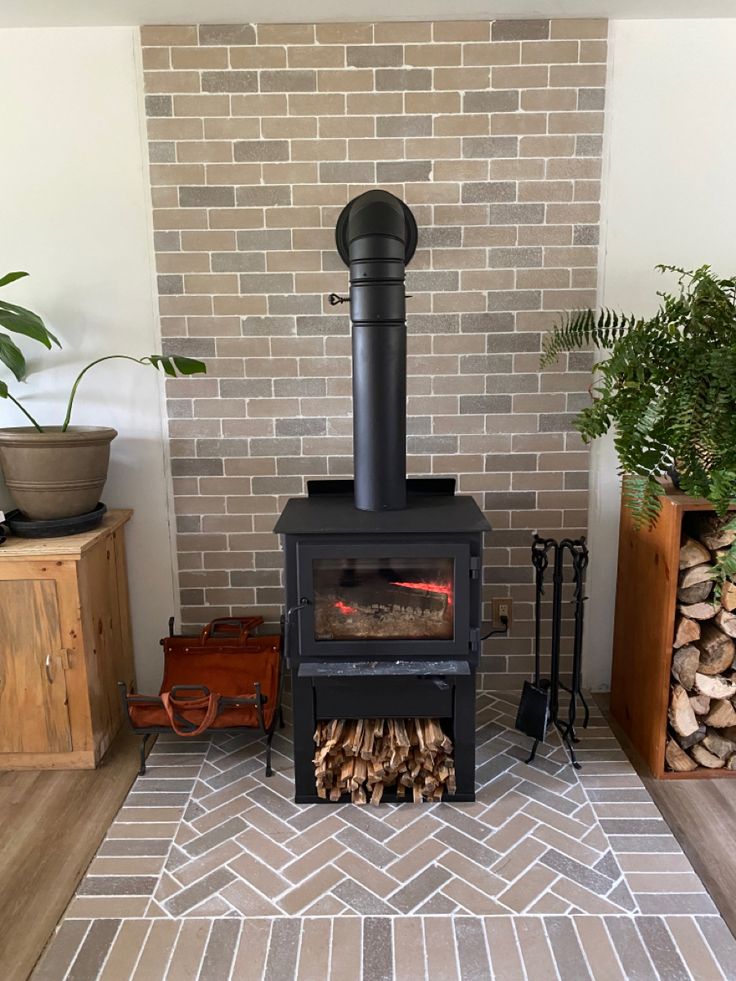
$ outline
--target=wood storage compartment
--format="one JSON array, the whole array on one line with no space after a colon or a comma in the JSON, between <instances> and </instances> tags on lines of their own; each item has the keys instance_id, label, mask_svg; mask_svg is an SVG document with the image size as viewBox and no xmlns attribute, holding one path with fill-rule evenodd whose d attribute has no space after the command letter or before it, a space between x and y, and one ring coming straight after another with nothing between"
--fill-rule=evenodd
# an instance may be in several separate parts
<instances>
[{"instance_id":1,"label":"wood storage compartment","mask_svg":"<svg viewBox=\"0 0 736 981\"><path fill-rule=\"evenodd\" d=\"M736 585L726 582L719 602L715 600L711 570L719 550L729 545L736 533L723 533L708 501L690 498L668 487L663 498L662 511L655 527L636 529L625 507L621 516L611 699L612 713L657 778L670 779L736 775L736 672L734 668L736 641Z\"/></svg>"},{"instance_id":2,"label":"wood storage compartment","mask_svg":"<svg viewBox=\"0 0 736 981\"><path fill-rule=\"evenodd\" d=\"M414 718L410 719L375 718L355 720L336 719L319 722L314 735L315 749L314 765L317 794L322 799L336 802L349 793L352 803L379 805L387 791L395 800L436 801L456 791L453 745L438 719Z\"/></svg>"}]
</instances>

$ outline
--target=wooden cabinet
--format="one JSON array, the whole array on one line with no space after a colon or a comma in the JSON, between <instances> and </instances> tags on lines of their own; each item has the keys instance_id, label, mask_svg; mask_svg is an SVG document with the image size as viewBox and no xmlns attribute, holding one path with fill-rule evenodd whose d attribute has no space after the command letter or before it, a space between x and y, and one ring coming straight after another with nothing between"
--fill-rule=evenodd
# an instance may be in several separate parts
<instances>
[{"instance_id":1,"label":"wooden cabinet","mask_svg":"<svg viewBox=\"0 0 736 981\"><path fill-rule=\"evenodd\" d=\"M134 674L124 543L124 525L133 512L120 510L108 512L101 526L93 532L56 539L33 540L10 538L0 549L0 769L37 768L95 768L108 747L122 722L116 683L121 680L132 686Z\"/></svg>"},{"instance_id":2,"label":"wooden cabinet","mask_svg":"<svg viewBox=\"0 0 736 981\"><path fill-rule=\"evenodd\" d=\"M679 555L684 518L689 512L714 510L707 500L691 498L668 487L663 498L661 511L655 527L636 528L627 509L622 507L620 528L610 708L614 717L657 778L670 779L713 777L736 777L736 771L724 769L700 769L683 773L666 771L664 754L667 735L667 720L678 583Z\"/></svg>"}]
</instances>

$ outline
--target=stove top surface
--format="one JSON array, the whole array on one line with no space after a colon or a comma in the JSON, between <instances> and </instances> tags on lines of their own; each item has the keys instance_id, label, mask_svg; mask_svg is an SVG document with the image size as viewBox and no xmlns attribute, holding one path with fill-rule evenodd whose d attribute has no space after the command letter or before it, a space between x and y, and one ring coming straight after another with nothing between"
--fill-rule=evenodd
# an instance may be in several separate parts
<instances>
[{"instance_id":1,"label":"stove top surface","mask_svg":"<svg viewBox=\"0 0 736 981\"><path fill-rule=\"evenodd\" d=\"M452 533L484 532L490 530L490 525L472 496L452 494L453 482L442 479L435 481L429 478L408 482L407 509L391 511L362 511L355 508L351 481L326 481L310 482L310 496L289 499L273 530L279 534L312 534L316 535Z\"/></svg>"}]
</instances>

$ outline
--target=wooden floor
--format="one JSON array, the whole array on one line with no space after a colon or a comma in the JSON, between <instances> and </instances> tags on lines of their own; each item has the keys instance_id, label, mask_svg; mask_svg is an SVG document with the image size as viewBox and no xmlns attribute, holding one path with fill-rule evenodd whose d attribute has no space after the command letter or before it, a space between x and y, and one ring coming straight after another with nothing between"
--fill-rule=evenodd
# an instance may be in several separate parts
<instances>
[{"instance_id":1,"label":"wooden floor","mask_svg":"<svg viewBox=\"0 0 736 981\"><path fill-rule=\"evenodd\" d=\"M25 981L29 975L128 792L137 772L139 739L126 731L121 731L98 770L54 771L0 771L0 949L3 953L2 976L5 981Z\"/></svg>"},{"instance_id":2,"label":"wooden floor","mask_svg":"<svg viewBox=\"0 0 736 981\"><path fill-rule=\"evenodd\" d=\"M609 695L600 693L595 697L612 729L649 792L711 896L732 933L736 936L736 848L736 779L656 780L650 775L648 768L610 714L609 707Z\"/></svg>"}]
</instances>

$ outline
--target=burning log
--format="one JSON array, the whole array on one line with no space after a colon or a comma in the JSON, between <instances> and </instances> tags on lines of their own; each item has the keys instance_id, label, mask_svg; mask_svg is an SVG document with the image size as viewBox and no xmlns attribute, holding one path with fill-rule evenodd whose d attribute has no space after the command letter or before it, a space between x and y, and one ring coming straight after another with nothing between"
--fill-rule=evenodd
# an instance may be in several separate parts
<instances>
[{"instance_id":1,"label":"burning log","mask_svg":"<svg viewBox=\"0 0 736 981\"><path fill-rule=\"evenodd\" d=\"M317 793L320 798L338 801L345 794L350 794L353 804L379 804L386 788L396 788L397 798L404 798L410 790L414 802L441 800L445 792L452 794L456 790L452 742L442 729L438 719L369 719L365 720L335 720L319 722L314 737L316 748L314 762Z\"/></svg>"}]
</instances>

